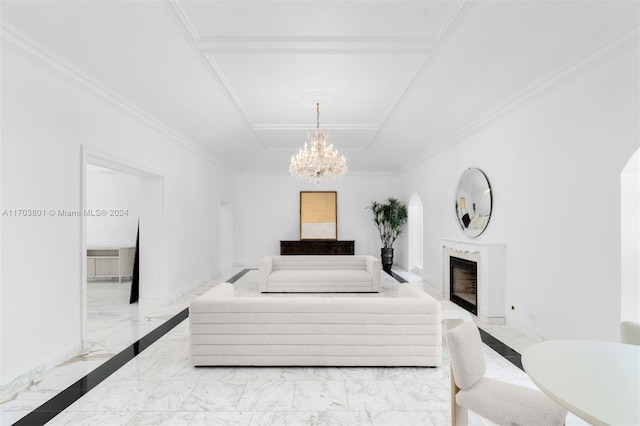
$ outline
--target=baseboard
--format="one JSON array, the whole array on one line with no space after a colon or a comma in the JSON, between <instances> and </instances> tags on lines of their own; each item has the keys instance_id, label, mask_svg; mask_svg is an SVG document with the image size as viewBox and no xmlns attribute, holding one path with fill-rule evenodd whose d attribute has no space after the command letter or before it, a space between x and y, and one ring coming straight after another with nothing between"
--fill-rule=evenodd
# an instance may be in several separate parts
<instances>
[{"instance_id":1,"label":"baseboard","mask_svg":"<svg viewBox=\"0 0 640 426\"><path fill-rule=\"evenodd\" d=\"M478 320L480 324L489 325L506 325L506 321L505 317L488 317L481 315L477 315Z\"/></svg>"},{"instance_id":2,"label":"baseboard","mask_svg":"<svg viewBox=\"0 0 640 426\"><path fill-rule=\"evenodd\" d=\"M1 400L4 401L7 399L7 395L11 394L31 383L35 379L65 362L73 358L82 354L82 346L80 342L69 349L58 354L52 357L47 361L6 382L0 386L0 390Z\"/></svg>"}]
</instances>

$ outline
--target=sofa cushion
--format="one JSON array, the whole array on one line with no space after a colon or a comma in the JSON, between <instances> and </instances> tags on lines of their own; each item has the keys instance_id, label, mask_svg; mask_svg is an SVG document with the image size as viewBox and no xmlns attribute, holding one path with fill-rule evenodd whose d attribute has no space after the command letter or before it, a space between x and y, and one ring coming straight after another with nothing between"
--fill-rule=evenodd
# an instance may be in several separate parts
<instances>
[{"instance_id":1,"label":"sofa cushion","mask_svg":"<svg viewBox=\"0 0 640 426\"><path fill-rule=\"evenodd\" d=\"M301 270L274 270L270 275L268 280L272 283L278 283L285 282L289 283L322 282L342 282L357 283L359 282L371 284L372 280L371 274L364 270Z\"/></svg>"},{"instance_id":2,"label":"sofa cushion","mask_svg":"<svg viewBox=\"0 0 640 426\"><path fill-rule=\"evenodd\" d=\"M440 314L440 306L437 300L403 297L398 298L372 297L307 297L303 296L283 297L276 296L272 297L229 297L217 298L213 292L213 297L208 293L204 294L190 303L190 313L229 312L237 314L242 313L307 313L340 314L348 312L353 313L396 314Z\"/></svg>"},{"instance_id":3,"label":"sofa cushion","mask_svg":"<svg viewBox=\"0 0 640 426\"><path fill-rule=\"evenodd\" d=\"M307 256L273 256L273 270L321 270L325 269L338 270L364 270L366 267L366 260L364 256L318 256L311 255Z\"/></svg>"}]
</instances>

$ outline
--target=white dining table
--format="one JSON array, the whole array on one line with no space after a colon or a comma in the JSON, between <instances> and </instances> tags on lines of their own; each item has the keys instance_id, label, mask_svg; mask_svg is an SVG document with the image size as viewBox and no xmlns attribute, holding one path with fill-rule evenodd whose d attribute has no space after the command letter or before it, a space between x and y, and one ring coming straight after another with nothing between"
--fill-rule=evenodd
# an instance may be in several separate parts
<instances>
[{"instance_id":1,"label":"white dining table","mask_svg":"<svg viewBox=\"0 0 640 426\"><path fill-rule=\"evenodd\" d=\"M554 340L533 344L522 353L522 363L525 371L537 386L559 404L582 419L592 424L625 425L640 425L640 346L609 342L577 340Z\"/></svg>"}]
</instances>

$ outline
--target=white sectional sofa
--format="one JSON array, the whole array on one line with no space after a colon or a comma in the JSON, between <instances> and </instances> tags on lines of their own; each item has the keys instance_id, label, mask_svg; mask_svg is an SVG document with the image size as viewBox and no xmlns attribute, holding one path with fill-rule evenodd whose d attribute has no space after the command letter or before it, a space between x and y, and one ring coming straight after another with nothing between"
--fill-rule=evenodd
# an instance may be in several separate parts
<instances>
[{"instance_id":1,"label":"white sectional sofa","mask_svg":"<svg viewBox=\"0 0 640 426\"><path fill-rule=\"evenodd\" d=\"M190 355L193 366L219 366L223 365L252 366L439 366L441 362L441 331L440 304L429 295L409 284L400 284L395 298L378 295L284 295L235 296L233 284L223 283L190 302Z\"/></svg>"},{"instance_id":2,"label":"white sectional sofa","mask_svg":"<svg viewBox=\"0 0 640 426\"><path fill-rule=\"evenodd\" d=\"M287 256L268 256L261 259L259 266L259 291L264 292L379 292L381 283L381 261L373 256L355 255L289 255Z\"/></svg>"}]
</instances>

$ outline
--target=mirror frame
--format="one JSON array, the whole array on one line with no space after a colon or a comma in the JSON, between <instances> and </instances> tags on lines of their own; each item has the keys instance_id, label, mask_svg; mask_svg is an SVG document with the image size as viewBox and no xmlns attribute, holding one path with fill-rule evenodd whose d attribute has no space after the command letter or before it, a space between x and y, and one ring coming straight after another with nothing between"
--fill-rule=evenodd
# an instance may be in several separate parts
<instances>
[{"instance_id":1,"label":"mirror frame","mask_svg":"<svg viewBox=\"0 0 640 426\"><path fill-rule=\"evenodd\" d=\"M490 221L493 207L493 198L492 189L486 174L481 170L477 168L469 168L462 173L458 183L455 195L455 207L456 217L462 231L465 235L471 238L477 237L485 231ZM473 213L467 210L467 206L472 206ZM488 196L488 201L483 197ZM480 205L480 209L476 208Z\"/></svg>"}]
</instances>

